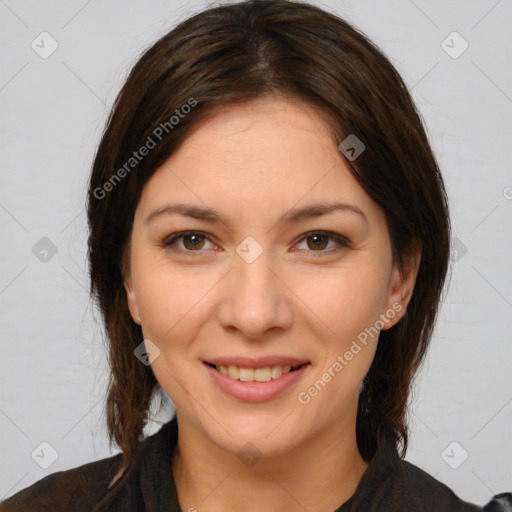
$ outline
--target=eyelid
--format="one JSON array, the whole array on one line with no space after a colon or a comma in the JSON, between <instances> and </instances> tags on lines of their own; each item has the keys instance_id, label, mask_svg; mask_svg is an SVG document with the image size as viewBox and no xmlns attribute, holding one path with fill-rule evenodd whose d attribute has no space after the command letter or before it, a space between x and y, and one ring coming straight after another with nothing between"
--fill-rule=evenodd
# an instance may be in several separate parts
<instances>
[{"instance_id":1,"label":"eyelid","mask_svg":"<svg viewBox=\"0 0 512 512\"><path fill-rule=\"evenodd\" d=\"M303 234L295 241L293 245L297 245L305 240L309 237L317 235L323 236L331 240L336 242L339 246L326 250L320 250L316 251L312 250L305 250L313 255L318 256L329 254L343 248L348 248L352 246L351 241L345 236L335 232L324 230L312 230ZM163 248L171 248L174 242L187 235L194 234L203 236L212 243L211 237L208 233L198 230L185 230L170 235L163 240L161 244ZM202 249L194 251L183 249L174 249L178 252L196 255L200 255L208 249Z\"/></svg>"}]
</instances>

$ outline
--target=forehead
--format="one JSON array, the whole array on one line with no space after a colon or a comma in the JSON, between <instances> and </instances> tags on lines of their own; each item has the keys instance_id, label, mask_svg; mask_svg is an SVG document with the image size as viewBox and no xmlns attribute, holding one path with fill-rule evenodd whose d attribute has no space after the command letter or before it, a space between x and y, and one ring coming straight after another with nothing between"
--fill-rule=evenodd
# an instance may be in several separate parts
<instances>
[{"instance_id":1,"label":"forehead","mask_svg":"<svg viewBox=\"0 0 512 512\"><path fill-rule=\"evenodd\" d=\"M160 207L174 199L212 208L237 218L271 215L274 219L285 211L312 203L343 201L353 204L371 214L376 206L351 173L332 136L332 129L325 114L313 106L298 100L278 98L266 98L220 111L200 123L173 155L157 170L144 188L139 206L144 212Z\"/></svg>"},{"instance_id":2,"label":"forehead","mask_svg":"<svg viewBox=\"0 0 512 512\"><path fill-rule=\"evenodd\" d=\"M324 164L327 154L338 156L336 148L326 116L320 109L299 100L279 97L266 97L241 105L226 107L201 122L169 161L172 165L178 160L189 158L196 161L208 161L213 165L223 166L229 169L236 167L243 167L253 170L263 162L275 172L288 170L290 164L299 163L307 156L306 163L318 159ZM244 172L237 172L237 176L244 177Z\"/></svg>"}]
</instances>

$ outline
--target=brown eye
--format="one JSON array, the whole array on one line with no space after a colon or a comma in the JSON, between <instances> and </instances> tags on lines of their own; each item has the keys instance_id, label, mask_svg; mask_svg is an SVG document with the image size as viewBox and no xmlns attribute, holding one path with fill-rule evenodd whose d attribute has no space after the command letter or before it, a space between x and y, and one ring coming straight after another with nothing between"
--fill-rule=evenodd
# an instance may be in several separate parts
<instances>
[{"instance_id":1,"label":"brown eye","mask_svg":"<svg viewBox=\"0 0 512 512\"><path fill-rule=\"evenodd\" d=\"M325 249L325 248L328 244L328 237L323 235L318 234L314 234L307 237L306 240L311 241L312 241L311 245L308 241L308 246L309 248L314 250L319 249Z\"/></svg>"},{"instance_id":2,"label":"brown eye","mask_svg":"<svg viewBox=\"0 0 512 512\"><path fill-rule=\"evenodd\" d=\"M192 250L197 249L202 249L204 244L204 238L206 238L202 235L194 234L186 234L188 235L183 235L183 240L184 246L188 249Z\"/></svg>"},{"instance_id":3,"label":"brown eye","mask_svg":"<svg viewBox=\"0 0 512 512\"><path fill-rule=\"evenodd\" d=\"M312 253L319 253L313 256L320 256L350 247L351 245L350 241L345 237L336 233L321 231L311 232L304 235L299 242L299 245L306 241L306 251ZM330 242L332 245L328 247Z\"/></svg>"},{"instance_id":4,"label":"brown eye","mask_svg":"<svg viewBox=\"0 0 512 512\"><path fill-rule=\"evenodd\" d=\"M183 232L177 233L168 237L162 242L162 246L166 248L173 249L180 252L199 252L205 249L205 242L209 239L206 235L200 232L192 231ZM179 242L181 239L181 245Z\"/></svg>"}]
</instances>

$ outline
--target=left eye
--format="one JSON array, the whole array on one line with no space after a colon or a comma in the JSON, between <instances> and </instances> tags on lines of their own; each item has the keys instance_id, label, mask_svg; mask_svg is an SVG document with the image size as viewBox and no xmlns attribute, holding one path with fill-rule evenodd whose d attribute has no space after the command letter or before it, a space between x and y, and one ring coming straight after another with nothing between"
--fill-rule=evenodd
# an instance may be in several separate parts
<instances>
[{"instance_id":1,"label":"left eye","mask_svg":"<svg viewBox=\"0 0 512 512\"><path fill-rule=\"evenodd\" d=\"M308 248L313 248L312 252L328 252L333 249L332 245L327 251L325 250L329 240L334 241L334 247L338 249L342 247L347 247L350 245L348 239L342 236L335 233L328 232L322 231L317 231L308 233L301 238L300 243L306 241ZM311 239L312 243L307 242Z\"/></svg>"},{"instance_id":2,"label":"left eye","mask_svg":"<svg viewBox=\"0 0 512 512\"><path fill-rule=\"evenodd\" d=\"M312 252L324 253L332 250L350 246L349 240L345 237L336 233L321 231L308 232L299 240L299 244L306 242L308 249ZM206 240L211 242L206 234L198 231L186 231L177 233L166 238L161 244L165 247L169 247L176 246L179 251L191 253L192 252L199 252L207 249L203 248ZM182 247L177 246L178 240L181 240L183 245ZM334 246L328 247L329 241L333 242Z\"/></svg>"}]
</instances>

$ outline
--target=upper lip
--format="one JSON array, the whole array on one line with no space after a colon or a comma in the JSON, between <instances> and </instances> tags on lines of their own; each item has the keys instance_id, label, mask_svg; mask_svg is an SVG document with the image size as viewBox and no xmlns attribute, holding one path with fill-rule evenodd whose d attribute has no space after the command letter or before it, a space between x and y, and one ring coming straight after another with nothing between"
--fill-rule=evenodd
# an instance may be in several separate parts
<instances>
[{"instance_id":1,"label":"upper lip","mask_svg":"<svg viewBox=\"0 0 512 512\"><path fill-rule=\"evenodd\" d=\"M269 366L284 366L288 365L292 366L299 366L309 362L308 360L301 358L286 356L265 356L254 358L239 356L235 357L229 356L231 357L217 357L206 360L204 360L205 363L209 363L218 366L235 366L243 368L259 368Z\"/></svg>"}]
</instances>

